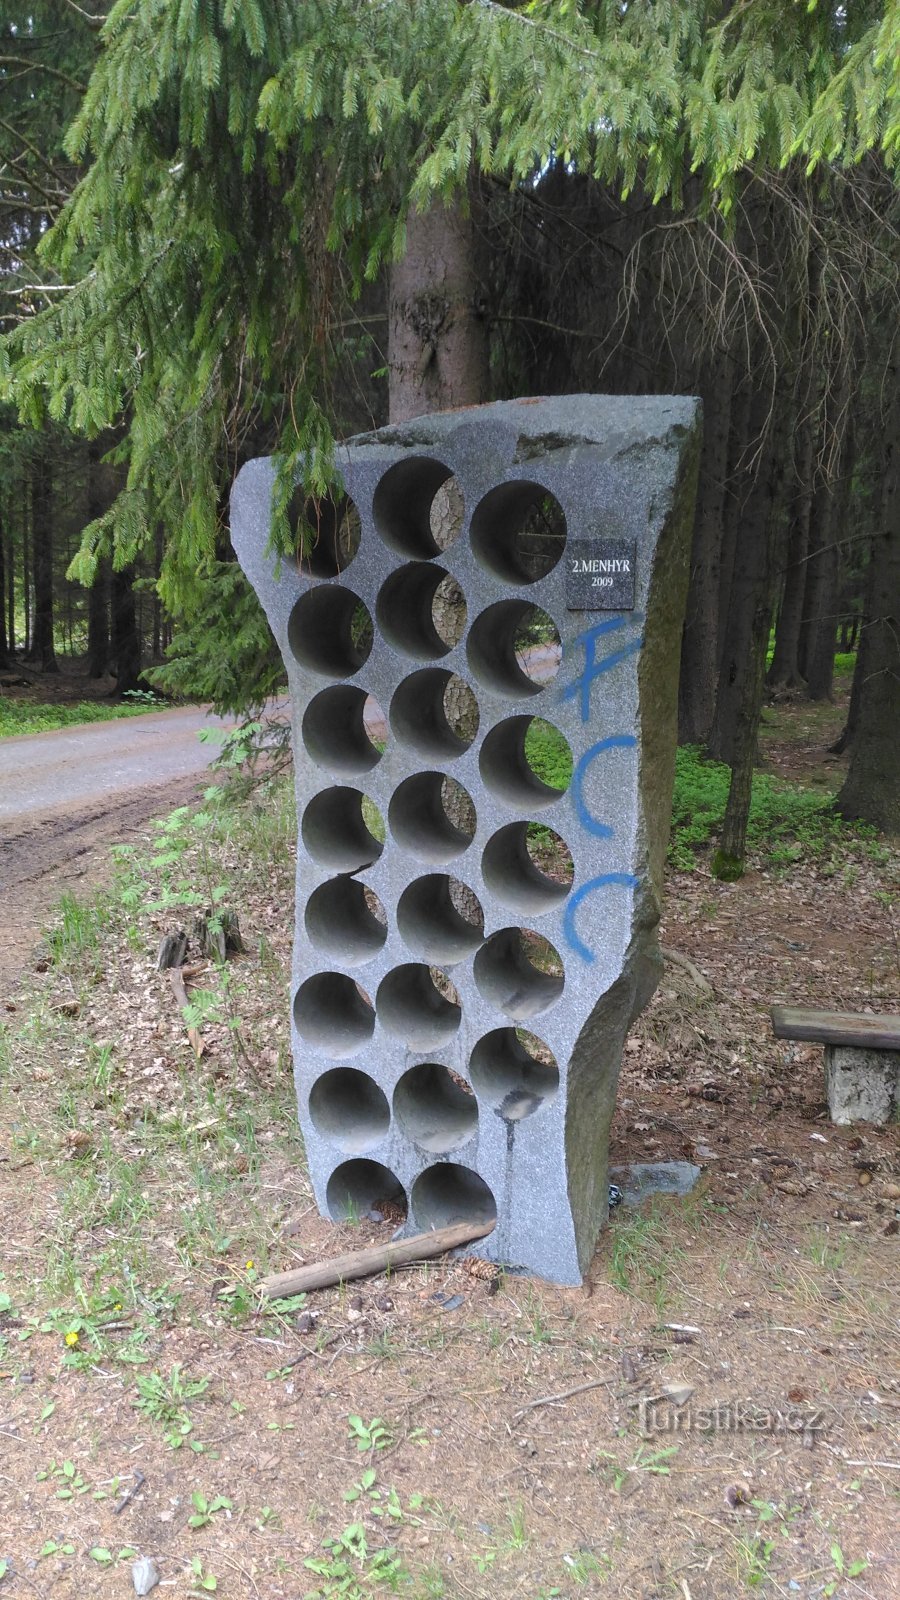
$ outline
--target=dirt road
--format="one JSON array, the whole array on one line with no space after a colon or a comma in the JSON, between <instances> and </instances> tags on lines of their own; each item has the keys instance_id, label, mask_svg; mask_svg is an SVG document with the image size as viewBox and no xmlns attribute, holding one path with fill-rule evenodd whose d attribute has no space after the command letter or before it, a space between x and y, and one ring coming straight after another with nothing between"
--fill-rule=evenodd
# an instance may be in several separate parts
<instances>
[{"instance_id":1,"label":"dirt road","mask_svg":"<svg viewBox=\"0 0 900 1600\"><path fill-rule=\"evenodd\" d=\"M15 986L48 912L66 889L84 893L107 878L110 868L109 845L125 842L151 818L189 800L199 789L219 746L199 742L199 729L222 724L199 708L186 708L0 740L0 923L4 934L0 950L0 1002Z\"/></svg>"}]
</instances>

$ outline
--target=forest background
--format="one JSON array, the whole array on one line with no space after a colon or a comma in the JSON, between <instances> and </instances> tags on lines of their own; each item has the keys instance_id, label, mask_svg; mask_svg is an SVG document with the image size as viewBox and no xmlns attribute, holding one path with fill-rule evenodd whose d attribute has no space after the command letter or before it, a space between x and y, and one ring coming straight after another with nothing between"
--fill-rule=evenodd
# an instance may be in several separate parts
<instances>
[{"instance_id":1,"label":"forest background","mask_svg":"<svg viewBox=\"0 0 900 1600\"><path fill-rule=\"evenodd\" d=\"M524 4L335 0L130 0L103 10L98 0L5 0L0 7L0 312L3 396L0 414L0 665L53 673L63 652L90 678L134 690L149 666L157 686L251 718L281 681L281 663L229 547L227 492L244 459L276 451L283 461L274 532L283 550L296 550L310 515L340 489L335 440L428 410L510 396L582 391L700 394L705 431L681 668L680 739L733 768L718 866L740 871L761 710L767 693L831 698L836 652L856 652L845 746L851 755L837 808L891 833L900 833L900 412L896 162L900 151L900 5L767 1L617 5L598 0Z\"/></svg>"}]
</instances>

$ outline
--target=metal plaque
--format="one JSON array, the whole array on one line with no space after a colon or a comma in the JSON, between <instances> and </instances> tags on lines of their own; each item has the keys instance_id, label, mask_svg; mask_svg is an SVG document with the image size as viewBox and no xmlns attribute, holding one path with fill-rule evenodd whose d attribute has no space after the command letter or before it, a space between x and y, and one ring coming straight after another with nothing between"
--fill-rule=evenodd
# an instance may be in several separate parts
<instances>
[{"instance_id":1,"label":"metal plaque","mask_svg":"<svg viewBox=\"0 0 900 1600\"><path fill-rule=\"evenodd\" d=\"M564 559L567 565L567 610L632 610L635 605L635 581L636 541L596 538L571 540L567 544Z\"/></svg>"}]
</instances>

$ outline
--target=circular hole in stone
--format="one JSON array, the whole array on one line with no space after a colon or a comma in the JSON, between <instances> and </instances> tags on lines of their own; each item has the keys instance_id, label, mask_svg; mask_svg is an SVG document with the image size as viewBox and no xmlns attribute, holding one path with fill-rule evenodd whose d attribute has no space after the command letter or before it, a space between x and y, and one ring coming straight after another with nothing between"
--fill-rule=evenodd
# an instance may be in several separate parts
<instances>
[{"instance_id":1,"label":"circular hole in stone","mask_svg":"<svg viewBox=\"0 0 900 1600\"><path fill-rule=\"evenodd\" d=\"M546 577L561 559L566 539L566 520L559 502L542 486L532 481L518 480L499 485L487 493L475 509L471 524L471 543L479 562L496 577L514 585L529 584Z\"/></svg>"},{"instance_id":2,"label":"circular hole in stone","mask_svg":"<svg viewBox=\"0 0 900 1600\"><path fill-rule=\"evenodd\" d=\"M574 872L572 856L568 846L559 834L543 825L524 822L514 822L498 830L489 841L482 856L482 870L485 883L505 904L518 911L530 914L539 914L551 909L565 899L571 888Z\"/></svg>"},{"instance_id":3,"label":"circular hole in stone","mask_svg":"<svg viewBox=\"0 0 900 1600\"><path fill-rule=\"evenodd\" d=\"M371 770L381 758L387 739L387 727L383 712L376 701L361 688L348 685L336 685L323 690L310 701L302 720L302 737L308 753L315 764L339 776L355 776Z\"/></svg>"},{"instance_id":4,"label":"circular hole in stone","mask_svg":"<svg viewBox=\"0 0 900 1600\"><path fill-rule=\"evenodd\" d=\"M460 1025L461 1007L456 989L443 975L432 971L426 964L410 963L395 968L383 979L377 992L376 1003L377 1014L386 1032L401 1041L411 1050L426 1050L445 1045L453 1038Z\"/></svg>"},{"instance_id":5,"label":"circular hole in stone","mask_svg":"<svg viewBox=\"0 0 900 1600\"><path fill-rule=\"evenodd\" d=\"M386 915L378 897L355 877L340 875L319 886L310 896L305 911L305 928L311 944L317 949L340 960L342 965L355 966L372 959L384 945L387 936Z\"/></svg>"},{"instance_id":6,"label":"circular hole in stone","mask_svg":"<svg viewBox=\"0 0 900 1600\"><path fill-rule=\"evenodd\" d=\"M309 495L299 486L289 502L287 516L294 537L298 563L301 573L319 578L336 577L347 568L357 554L361 537L361 524L358 511L352 500L342 495L318 497Z\"/></svg>"},{"instance_id":7,"label":"circular hole in stone","mask_svg":"<svg viewBox=\"0 0 900 1600\"><path fill-rule=\"evenodd\" d=\"M390 1222L397 1225L405 1219L407 1212L406 1194L400 1181L390 1169L378 1162L364 1157L346 1161L336 1168L329 1179L326 1190L326 1204L330 1215L334 1221L357 1220L364 1218Z\"/></svg>"},{"instance_id":8,"label":"circular hole in stone","mask_svg":"<svg viewBox=\"0 0 900 1600\"><path fill-rule=\"evenodd\" d=\"M301 826L301 836L307 852L314 861L334 871L348 872L372 865L382 853L385 835L384 822L374 803L357 789L337 786L322 791L309 802L304 811Z\"/></svg>"},{"instance_id":9,"label":"circular hole in stone","mask_svg":"<svg viewBox=\"0 0 900 1600\"><path fill-rule=\"evenodd\" d=\"M467 849L474 835L476 824L475 807L467 791L453 779L439 772L425 772L411 777L399 785L390 802L388 818L391 831L398 844L423 860L436 864L450 861Z\"/></svg>"},{"instance_id":10,"label":"circular hole in stone","mask_svg":"<svg viewBox=\"0 0 900 1600\"><path fill-rule=\"evenodd\" d=\"M521 1120L531 1115L556 1094L559 1086L559 1073L555 1058L543 1042L527 1030L508 1027L494 1030L479 1040L471 1056L469 1070L476 1092L506 1121Z\"/></svg>"},{"instance_id":11,"label":"circular hole in stone","mask_svg":"<svg viewBox=\"0 0 900 1600\"><path fill-rule=\"evenodd\" d=\"M435 459L423 456L410 456L391 467L380 480L373 499L373 516L380 536L390 548L406 556L419 559L433 557L449 547L460 533L464 514L462 495L449 467Z\"/></svg>"},{"instance_id":12,"label":"circular hole in stone","mask_svg":"<svg viewBox=\"0 0 900 1600\"><path fill-rule=\"evenodd\" d=\"M477 988L485 999L514 1020L524 1021L549 1009L562 995L564 984L564 969L558 953L550 943L534 930L512 927L500 931L489 938L477 953L474 963L474 976Z\"/></svg>"},{"instance_id":13,"label":"circular hole in stone","mask_svg":"<svg viewBox=\"0 0 900 1600\"><path fill-rule=\"evenodd\" d=\"M404 941L413 954L428 961L451 965L465 959L482 945L484 934L484 915L478 899L470 888L446 874L429 874L409 885L403 892L397 905L397 923Z\"/></svg>"},{"instance_id":14,"label":"circular hole in stone","mask_svg":"<svg viewBox=\"0 0 900 1600\"><path fill-rule=\"evenodd\" d=\"M497 1209L494 1197L487 1183L473 1170L459 1164L446 1162L434 1165L420 1174L413 1184L411 1199L413 1212L418 1226L425 1230L465 1222L490 1224L496 1221Z\"/></svg>"},{"instance_id":15,"label":"circular hole in stone","mask_svg":"<svg viewBox=\"0 0 900 1600\"><path fill-rule=\"evenodd\" d=\"M347 678L359 671L369 656L373 640L373 624L368 609L353 591L334 584L316 586L298 599L291 612L288 624L288 643L295 660L302 666L320 675L335 678Z\"/></svg>"},{"instance_id":16,"label":"circular hole in stone","mask_svg":"<svg viewBox=\"0 0 900 1600\"><path fill-rule=\"evenodd\" d=\"M479 752L479 764L482 777L489 790L510 805L523 810L541 809L558 801L571 784L573 761L571 750L566 740L556 727L544 719L522 715L499 722L486 736Z\"/></svg>"},{"instance_id":17,"label":"circular hole in stone","mask_svg":"<svg viewBox=\"0 0 900 1600\"><path fill-rule=\"evenodd\" d=\"M417 659L428 660L444 656L458 644L466 628L466 605L462 590L456 580L440 566L419 562L400 568L385 581L378 596L376 614L382 634L395 648Z\"/></svg>"},{"instance_id":18,"label":"circular hole in stone","mask_svg":"<svg viewBox=\"0 0 900 1600\"><path fill-rule=\"evenodd\" d=\"M370 998L351 978L341 973L328 972L314 975L301 984L295 997L293 1010L295 1026L300 1037L327 1057L342 1059L356 1054L371 1038L374 1031L375 1015Z\"/></svg>"},{"instance_id":19,"label":"circular hole in stone","mask_svg":"<svg viewBox=\"0 0 900 1600\"><path fill-rule=\"evenodd\" d=\"M414 672L400 684L393 697L390 710L390 724L397 738L423 756L439 760L455 759L465 753L477 733L479 718L478 706L474 695L463 679L445 669L429 668Z\"/></svg>"},{"instance_id":20,"label":"circular hole in stone","mask_svg":"<svg viewBox=\"0 0 900 1600\"><path fill-rule=\"evenodd\" d=\"M480 684L496 693L520 699L540 693L558 672L561 659L560 634L549 614L525 600L514 599L496 603L481 613L472 625L467 642L467 659L473 675Z\"/></svg>"},{"instance_id":21,"label":"circular hole in stone","mask_svg":"<svg viewBox=\"0 0 900 1600\"><path fill-rule=\"evenodd\" d=\"M478 1107L471 1088L463 1079L443 1065L429 1063L413 1067L402 1076L395 1089L393 1104L397 1123L409 1139L421 1149L438 1154L446 1153L464 1144L477 1131Z\"/></svg>"},{"instance_id":22,"label":"circular hole in stone","mask_svg":"<svg viewBox=\"0 0 900 1600\"><path fill-rule=\"evenodd\" d=\"M387 1133L390 1125L390 1110L386 1096L376 1082L366 1073L352 1068L344 1067L331 1070L316 1080L309 1094L309 1113L317 1132L346 1153L362 1153L380 1143Z\"/></svg>"}]
</instances>

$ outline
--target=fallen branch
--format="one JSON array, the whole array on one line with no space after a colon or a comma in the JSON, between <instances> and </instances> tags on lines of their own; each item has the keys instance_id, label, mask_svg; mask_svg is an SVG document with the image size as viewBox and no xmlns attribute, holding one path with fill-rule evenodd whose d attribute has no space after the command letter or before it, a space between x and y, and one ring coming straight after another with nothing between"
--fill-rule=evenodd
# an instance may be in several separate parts
<instances>
[{"instance_id":1,"label":"fallen branch","mask_svg":"<svg viewBox=\"0 0 900 1600\"><path fill-rule=\"evenodd\" d=\"M321 1262L268 1276L259 1285L260 1291L272 1298L284 1298L432 1258L485 1237L494 1230L494 1221L487 1223L460 1223L423 1233L395 1242L374 1245Z\"/></svg>"},{"instance_id":2,"label":"fallen branch","mask_svg":"<svg viewBox=\"0 0 900 1600\"><path fill-rule=\"evenodd\" d=\"M181 968L170 968L167 973L169 980L180 1006L184 1010L190 1003ZM190 1042L198 1059L204 1054L206 1047L199 1030L187 1024L187 1031Z\"/></svg>"},{"instance_id":3,"label":"fallen branch","mask_svg":"<svg viewBox=\"0 0 900 1600\"><path fill-rule=\"evenodd\" d=\"M579 1385L561 1392L538 1399L527 1404L515 1413L513 1420L517 1421L529 1411L549 1405L559 1403L574 1396L601 1386L611 1386L611 1380L606 1378L599 1378Z\"/></svg>"},{"instance_id":4,"label":"fallen branch","mask_svg":"<svg viewBox=\"0 0 900 1600\"><path fill-rule=\"evenodd\" d=\"M698 989L705 993L714 993L713 986L692 960L677 950L666 947L660 950L664 961L686 972Z\"/></svg>"}]
</instances>

